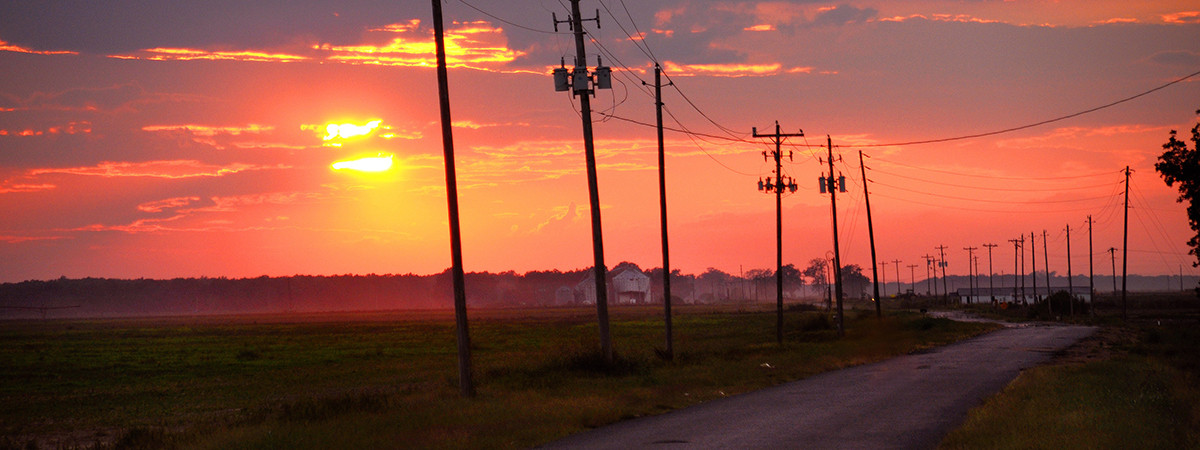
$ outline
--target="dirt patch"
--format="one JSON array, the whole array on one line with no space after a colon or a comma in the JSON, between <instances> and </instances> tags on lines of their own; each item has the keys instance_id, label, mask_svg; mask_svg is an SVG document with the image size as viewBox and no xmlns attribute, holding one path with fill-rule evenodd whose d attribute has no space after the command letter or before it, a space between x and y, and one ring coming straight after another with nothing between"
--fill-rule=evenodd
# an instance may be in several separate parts
<instances>
[{"instance_id":1,"label":"dirt patch","mask_svg":"<svg viewBox=\"0 0 1200 450\"><path fill-rule=\"evenodd\" d=\"M1071 365L1082 364L1110 359L1115 356L1127 352L1137 341L1139 337L1136 331L1126 327L1104 326L1089 336L1080 340L1071 346L1056 353L1052 359L1045 364L1050 365Z\"/></svg>"}]
</instances>

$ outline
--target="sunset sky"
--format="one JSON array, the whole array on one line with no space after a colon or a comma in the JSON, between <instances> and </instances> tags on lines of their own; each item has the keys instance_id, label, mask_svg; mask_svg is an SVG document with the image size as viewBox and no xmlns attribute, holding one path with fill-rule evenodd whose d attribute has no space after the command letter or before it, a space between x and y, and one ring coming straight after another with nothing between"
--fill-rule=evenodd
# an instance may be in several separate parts
<instances>
[{"instance_id":1,"label":"sunset sky","mask_svg":"<svg viewBox=\"0 0 1200 450\"><path fill-rule=\"evenodd\" d=\"M787 2L583 0L584 17L600 16L600 27L587 23L589 66L599 53L614 70L614 90L598 92L592 102L607 264L632 261L645 268L660 266L656 144L653 124L653 56L675 84L662 92L668 114L666 131L668 198L673 268L696 274L711 266L728 272L775 267L774 198L757 190L757 180L773 175L761 152L774 148L750 129L805 133L787 141L784 170L801 188L783 198L784 260L802 266L832 250L829 198L817 190L827 134L849 189L837 199L844 264L871 265L858 150L867 160L878 253L893 281L896 260L925 268L921 257L947 245L948 273L966 274L967 248L995 242L995 272L1013 273L1013 238L1037 234L1037 267L1042 270L1042 231L1047 229L1050 270L1066 274L1066 226L1071 226L1072 272L1087 274L1087 215L1093 216L1097 275L1112 273L1107 248L1121 247L1123 167L1131 167L1130 273L1197 275L1185 244L1190 235L1184 209L1152 167L1171 129L1188 134L1200 105L1200 75L1096 112L1007 133L936 143L895 145L994 132L1067 116L1130 97L1200 72L1200 5L1193 1L905 1ZM438 273L450 265L445 188L429 2L283 0L184 2L4 2L0 12L0 282L67 277L153 278L368 273ZM550 70L575 57L574 36L553 30L552 14L568 16L567 1L447 1L444 5L466 271L577 269L592 265L587 187L578 101L554 89ZM365 157L392 167L376 174L333 168L332 164Z\"/></svg>"}]
</instances>

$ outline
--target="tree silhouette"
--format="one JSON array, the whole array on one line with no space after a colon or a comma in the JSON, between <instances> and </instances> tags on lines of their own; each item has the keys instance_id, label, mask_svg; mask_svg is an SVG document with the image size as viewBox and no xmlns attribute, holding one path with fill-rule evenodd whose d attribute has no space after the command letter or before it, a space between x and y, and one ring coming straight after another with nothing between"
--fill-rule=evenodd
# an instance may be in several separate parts
<instances>
[{"instance_id":1,"label":"tree silhouette","mask_svg":"<svg viewBox=\"0 0 1200 450\"><path fill-rule=\"evenodd\" d=\"M1197 234L1189 239L1188 244L1191 248L1188 252L1196 257L1197 261L1192 263L1194 267L1200 266L1200 121L1191 130L1192 149L1189 149L1186 142L1176 139L1176 130L1171 130L1169 141L1162 146L1165 151L1158 159L1155 168L1163 177L1168 186L1174 187L1178 183L1179 196L1177 202L1188 201L1187 211L1190 228ZM1197 288L1197 294L1200 295L1200 288ZM1200 116L1200 109L1195 113Z\"/></svg>"}]
</instances>

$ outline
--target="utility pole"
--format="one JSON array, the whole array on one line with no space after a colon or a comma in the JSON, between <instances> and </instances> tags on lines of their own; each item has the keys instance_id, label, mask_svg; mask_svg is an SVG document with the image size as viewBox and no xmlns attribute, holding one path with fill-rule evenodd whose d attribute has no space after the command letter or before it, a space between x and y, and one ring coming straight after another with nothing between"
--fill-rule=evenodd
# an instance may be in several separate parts
<instances>
[{"instance_id":1,"label":"utility pole","mask_svg":"<svg viewBox=\"0 0 1200 450\"><path fill-rule=\"evenodd\" d=\"M1069 315L1074 316L1073 308L1074 300L1072 273L1071 258L1070 243L1070 232L1071 228L1068 222L1066 229L1066 237L1068 280L1068 290L1070 303L1069 304Z\"/></svg>"},{"instance_id":2,"label":"utility pole","mask_svg":"<svg viewBox=\"0 0 1200 450\"><path fill-rule=\"evenodd\" d=\"M1044 266L1046 277L1047 301L1052 294L1051 281L1048 260L1048 245L1047 232L1044 228L1043 233L1043 246ZM1048 300L1047 302L1049 311L1053 315L1053 311Z\"/></svg>"},{"instance_id":3,"label":"utility pole","mask_svg":"<svg viewBox=\"0 0 1200 450\"><path fill-rule=\"evenodd\" d=\"M655 68L655 79L654 83L657 126L659 188L660 200L661 240L663 263L663 283L665 327L665 356L668 361L673 359L673 345L670 277L671 273L669 258L669 251L665 170L665 156L663 130L663 124L661 88L665 85L661 83L661 67L656 63Z\"/></svg>"},{"instance_id":4,"label":"utility pole","mask_svg":"<svg viewBox=\"0 0 1200 450\"><path fill-rule=\"evenodd\" d=\"M1112 273L1113 295L1115 296L1117 292L1117 279L1115 269L1115 251L1118 250L1114 247L1109 247L1111 248L1105 251L1110 252L1110 256L1112 263Z\"/></svg>"},{"instance_id":5,"label":"utility pole","mask_svg":"<svg viewBox=\"0 0 1200 450\"><path fill-rule=\"evenodd\" d=\"M569 23L574 32L576 44L576 63L570 75L571 82L567 82L567 69L563 67L554 70L556 91L571 90L572 94L580 99L582 125L584 138L586 166L589 190L589 201L591 213L591 225L593 238L594 272L599 333L601 348L606 363L613 363L613 353L608 316L606 283L607 271L604 261L600 203L599 198L591 114L590 97L596 92L589 87L593 83L600 89L611 88L611 70L606 67L598 66L595 71L595 79L588 73L584 40L583 20L580 13L579 0L571 0L572 15L565 21L561 22L554 16L554 26L557 33L558 23ZM594 20L599 28L598 10L596 17L588 20Z\"/></svg>"},{"instance_id":6,"label":"utility pole","mask_svg":"<svg viewBox=\"0 0 1200 450\"><path fill-rule=\"evenodd\" d=\"M936 277L936 269L934 266L934 262L937 259L931 255L925 255L921 257L926 260L927 276L926 283L927 281L927 295L934 294L932 295L936 296L936 283L932 283L932 290L931 287L931 281L930 273L931 267Z\"/></svg>"},{"instance_id":7,"label":"utility pole","mask_svg":"<svg viewBox=\"0 0 1200 450\"><path fill-rule=\"evenodd\" d=\"M994 281L993 274L994 272L992 264L992 252L993 248L997 247L998 244L990 243L981 244L988 249L989 261L989 296L992 301L995 302L995 298Z\"/></svg>"},{"instance_id":8,"label":"utility pole","mask_svg":"<svg viewBox=\"0 0 1200 450\"><path fill-rule=\"evenodd\" d=\"M473 397L475 393L472 378L468 321L466 308L465 277L463 267L456 176L448 84L441 0L432 0L432 8L435 31L435 48L437 64L437 74L443 145L452 259L452 280L454 287L454 299L460 394L465 397Z\"/></svg>"},{"instance_id":9,"label":"utility pole","mask_svg":"<svg viewBox=\"0 0 1200 450\"><path fill-rule=\"evenodd\" d=\"M911 264L906 266L910 269L910 283L912 292L915 294L915 267L919 266L915 264Z\"/></svg>"},{"instance_id":10,"label":"utility pole","mask_svg":"<svg viewBox=\"0 0 1200 450\"><path fill-rule=\"evenodd\" d=\"M881 281L883 288L882 295L886 297L887 293L886 288L886 265L890 262L885 260L879 263L881 266Z\"/></svg>"},{"instance_id":11,"label":"utility pole","mask_svg":"<svg viewBox=\"0 0 1200 450\"><path fill-rule=\"evenodd\" d=\"M1093 251L1092 230L1093 219L1091 215L1088 215L1089 259L1089 314L1094 317L1095 313L1095 304L1094 300L1095 296L1094 281Z\"/></svg>"},{"instance_id":12,"label":"utility pole","mask_svg":"<svg viewBox=\"0 0 1200 450\"><path fill-rule=\"evenodd\" d=\"M1128 222L1129 200L1129 192L1130 170L1128 166L1125 169L1125 184L1124 215L1123 246L1122 252L1123 254L1122 280L1121 292L1122 302L1122 316L1123 320L1127 320L1127 274L1128 240Z\"/></svg>"},{"instance_id":13,"label":"utility pole","mask_svg":"<svg viewBox=\"0 0 1200 450\"><path fill-rule=\"evenodd\" d=\"M865 164L863 164L863 154L861 150L859 151L860 163L860 167L862 174L864 193L864 199L867 215L868 226L872 264L872 268L874 284L874 294L877 318L882 318L881 307L882 298L879 293L879 278L876 269L877 265L876 260L876 251L873 230L873 225L869 200L869 191L868 182L865 172Z\"/></svg>"},{"instance_id":14,"label":"utility pole","mask_svg":"<svg viewBox=\"0 0 1200 450\"><path fill-rule=\"evenodd\" d=\"M1035 234L1031 231L1030 237L1031 265L1031 278L1034 302L1035 304L1040 301L1037 285L1036 268L1036 245Z\"/></svg>"},{"instance_id":15,"label":"utility pole","mask_svg":"<svg viewBox=\"0 0 1200 450\"><path fill-rule=\"evenodd\" d=\"M901 260L893 260L896 272L897 288L897 296L901 295L901 282L899 269L900 267Z\"/></svg>"},{"instance_id":16,"label":"utility pole","mask_svg":"<svg viewBox=\"0 0 1200 450\"><path fill-rule=\"evenodd\" d=\"M1013 296L1014 303L1018 294L1016 276L1020 273L1018 270L1018 259L1024 259L1020 257L1020 249L1023 242L1023 237L1019 239L1009 239L1008 241L1013 243L1014 247L1014 273ZM1022 290L1022 297L1023 295L1023 288Z\"/></svg>"},{"instance_id":17,"label":"utility pole","mask_svg":"<svg viewBox=\"0 0 1200 450\"><path fill-rule=\"evenodd\" d=\"M837 191L845 192L845 176L834 177L834 171L831 138L827 135L828 162L829 172L828 178L823 181L822 186L827 186L831 199L831 210L834 248L834 269L837 312L837 328L839 337L844 336L843 292L841 272L840 253L838 239L836 196Z\"/></svg>"},{"instance_id":18,"label":"utility pole","mask_svg":"<svg viewBox=\"0 0 1200 450\"><path fill-rule=\"evenodd\" d=\"M772 153L775 164L775 181L768 177L765 183L760 179L758 185L760 191L769 193L774 192L776 203L777 271L776 269L777 299L777 343L783 345L783 285L782 262L782 223L781 198L783 191L789 189L793 193L798 187L790 177L785 177L782 173L781 161L782 157L781 144L785 137L804 137L803 131L793 134L782 134L778 121L775 121L775 134L758 134L756 128L752 128L753 137L766 137L771 138L775 144L775 149ZM768 157L764 150L763 154L764 160ZM789 151L789 161L793 154Z\"/></svg>"},{"instance_id":19,"label":"utility pole","mask_svg":"<svg viewBox=\"0 0 1200 450\"><path fill-rule=\"evenodd\" d=\"M948 302L950 296L948 291L946 273L945 269L948 264L945 259L944 251L947 247L943 245L938 245L940 246L934 248L939 250L941 260L939 264L942 269L942 274L943 292L946 298Z\"/></svg>"},{"instance_id":20,"label":"utility pole","mask_svg":"<svg viewBox=\"0 0 1200 450\"><path fill-rule=\"evenodd\" d=\"M972 303L972 300L975 295L975 290L974 277L973 275L969 275L969 290L970 294L969 297L968 304ZM971 263L974 259L974 251L978 249L977 247L966 247L963 249L968 251L969 258L968 261L968 269L970 274L971 270Z\"/></svg>"}]
</instances>

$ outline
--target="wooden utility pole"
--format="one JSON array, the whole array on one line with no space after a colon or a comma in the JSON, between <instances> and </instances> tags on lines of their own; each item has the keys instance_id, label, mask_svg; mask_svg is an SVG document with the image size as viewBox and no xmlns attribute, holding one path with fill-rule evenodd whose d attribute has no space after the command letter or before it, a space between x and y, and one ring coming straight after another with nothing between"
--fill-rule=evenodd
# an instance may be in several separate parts
<instances>
[{"instance_id":1,"label":"wooden utility pole","mask_svg":"<svg viewBox=\"0 0 1200 450\"><path fill-rule=\"evenodd\" d=\"M1122 251L1123 255L1122 280L1121 290L1122 306L1122 316L1123 320L1127 320L1127 277L1128 243L1128 222L1129 200L1129 192L1130 170L1128 166L1125 169L1124 225L1123 230L1123 247Z\"/></svg>"},{"instance_id":2,"label":"wooden utility pole","mask_svg":"<svg viewBox=\"0 0 1200 450\"><path fill-rule=\"evenodd\" d=\"M1066 231L1066 239L1068 279L1068 290L1070 303L1069 304L1069 315L1073 316L1074 314L1073 310L1074 300L1073 286L1071 261L1070 240L1070 231L1071 229L1069 224L1067 224Z\"/></svg>"},{"instance_id":3,"label":"wooden utility pole","mask_svg":"<svg viewBox=\"0 0 1200 450\"><path fill-rule=\"evenodd\" d=\"M827 142L829 175L826 182L829 187L829 191L831 199L831 208L833 235L834 253L834 267L836 302L837 312L837 329L839 337L844 336L844 325L843 292L841 272L840 253L838 239L838 232L836 198L836 193L839 188L845 190L844 182L838 182L844 178L834 178L834 171L831 139L827 134Z\"/></svg>"},{"instance_id":4,"label":"wooden utility pole","mask_svg":"<svg viewBox=\"0 0 1200 450\"><path fill-rule=\"evenodd\" d=\"M584 30L580 11L579 0L571 0L571 16L568 20L573 29L576 43L576 63L571 74L571 85L572 95L579 98L583 131L588 184L594 259L593 272L595 283L599 336L603 356L606 363L613 363L613 351L609 326L606 283L607 273L604 257L601 221L601 208L599 197L590 103L590 97L595 91L591 89L592 77L587 70ZM559 22L555 16L555 29ZM599 24L598 15L593 20ZM597 73L601 73L601 68L597 67Z\"/></svg>"},{"instance_id":5,"label":"wooden utility pole","mask_svg":"<svg viewBox=\"0 0 1200 450\"><path fill-rule=\"evenodd\" d=\"M1118 250L1114 247L1109 247L1111 248L1105 251L1110 252L1110 257L1112 264L1112 280L1113 288L1112 290L1114 297L1117 293L1117 278L1115 270L1115 251Z\"/></svg>"},{"instance_id":6,"label":"wooden utility pole","mask_svg":"<svg viewBox=\"0 0 1200 450\"><path fill-rule=\"evenodd\" d=\"M976 286L974 282L974 276L970 275L971 271L971 263L974 259L974 251L978 249L977 247L965 247L964 250L967 250L969 256L968 260L969 282L969 293L968 304L972 303L972 300L975 295L975 290Z\"/></svg>"},{"instance_id":7,"label":"wooden utility pole","mask_svg":"<svg viewBox=\"0 0 1200 450\"><path fill-rule=\"evenodd\" d=\"M1018 274L1021 274L1022 282L1022 287L1021 292L1022 300L1024 295L1023 288L1023 275L1018 270L1018 260L1020 259L1023 265L1023 258L1021 258L1020 253L1021 247L1024 241L1023 235L1020 239L1009 239L1008 241L1013 243L1014 247L1014 271L1013 294L1013 299L1015 303L1018 293L1017 284L1017 278Z\"/></svg>"},{"instance_id":8,"label":"wooden utility pole","mask_svg":"<svg viewBox=\"0 0 1200 450\"><path fill-rule=\"evenodd\" d=\"M663 281L665 328L665 359L673 360L672 305L670 282L671 272L669 258L669 253L665 167L665 156L663 130L663 124L661 88L661 67L656 63L654 80L657 127L659 187L660 201L661 239L663 266Z\"/></svg>"},{"instance_id":9,"label":"wooden utility pole","mask_svg":"<svg viewBox=\"0 0 1200 450\"><path fill-rule=\"evenodd\" d=\"M1094 277L1093 254L1092 224L1093 224L1092 216L1088 215L1089 268L1089 314L1094 317L1095 313L1095 300Z\"/></svg>"},{"instance_id":10,"label":"wooden utility pole","mask_svg":"<svg viewBox=\"0 0 1200 450\"><path fill-rule=\"evenodd\" d=\"M860 167L862 175L864 192L864 199L867 215L868 226L872 265L874 296L877 315L877 319L882 317L881 306L882 301L879 290L879 279L877 270L876 255L876 250L873 231L873 225L869 197L869 192L868 181L865 174L865 164L863 164L863 154L861 150L859 151L860 163Z\"/></svg>"},{"instance_id":11,"label":"wooden utility pole","mask_svg":"<svg viewBox=\"0 0 1200 450\"><path fill-rule=\"evenodd\" d=\"M879 263L880 265L881 283L883 287L882 294L885 298L887 296L886 283L886 266L890 262L886 260Z\"/></svg>"},{"instance_id":12,"label":"wooden utility pole","mask_svg":"<svg viewBox=\"0 0 1200 450\"><path fill-rule=\"evenodd\" d=\"M943 292L948 302L950 295L948 291L946 273L946 267L948 264L945 259L944 251L947 247L943 245L938 245L940 246L934 248L939 249L940 259L941 259L939 264L942 269L942 274ZM936 265L935 270L936 272Z\"/></svg>"},{"instance_id":13,"label":"wooden utility pole","mask_svg":"<svg viewBox=\"0 0 1200 450\"><path fill-rule=\"evenodd\" d=\"M776 269L777 305L777 343L783 345L783 294L782 251L782 215L781 198L784 190L790 189L793 193L796 189L796 184L782 174L781 161L782 157L781 144L785 137L804 137L802 129L799 133L789 134L781 133L779 122L775 121L775 134L758 134L756 127L751 129L753 137L765 137L772 138L776 148L772 154L775 164L775 179L767 178L766 183L759 181L759 190L766 192L774 192L776 203L777 271ZM765 151L764 159L768 158Z\"/></svg>"},{"instance_id":14,"label":"wooden utility pole","mask_svg":"<svg viewBox=\"0 0 1200 450\"><path fill-rule=\"evenodd\" d=\"M437 74L444 154L452 261L452 280L454 287L454 298L460 393L466 397L472 397L475 393L472 378L468 321L466 307L465 280L462 257L455 162L448 85L441 0L432 0L433 17L435 32L435 48L437 64Z\"/></svg>"},{"instance_id":15,"label":"wooden utility pole","mask_svg":"<svg viewBox=\"0 0 1200 450\"><path fill-rule=\"evenodd\" d=\"M934 256L926 254L921 257L926 260L927 276L926 283L927 281L927 295L937 296L936 289L936 281L931 283L931 279L936 278L936 264L935 266L936 259ZM930 276L930 270L933 270L933 277Z\"/></svg>"},{"instance_id":16,"label":"wooden utility pole","mask_svg":"<svg viewBox=\"0 0 1200 450\"><path fill-rule=\"evenodd\" d=\"M986 243L982 245L988 249L989 261L989 297L994 303L995 299L994 281L993 274L994 272L992 264L992 250L998 245L993 243Z\"/></svg>"},{"instance_id":17,"label":"wooden utility pole","mask_svg":"<svg viewBox=\"0 0 1200 450\"><path fill-rule=\"evenodd\" d=\"M1047 232L1044 228L1043 233L1043 248L1044 266L1046 277L1047 299L1053 294L1051 287L1051 282L1048 261L1048 255ZM1049 302L1047 302L1050 313L1053 313L1052 307L1049 306Z\"/></svg>"},{"instance_id":18,"label":"wooden utility pole","mask_svg":"<svg viewBox=\"0 0 1200 450\"><path fill-rule=\"evenodd\" d=\"M1036 268L1036 243L1035 234L1031 231L1030 235L1031 267L1031 278L1034 301L1035 304L1040 301L1037 285Z\"/></svg>"},{"instance_id":19,"label":"wooden utility pole","mask_svg":"<svg viewBox=\"0 0 1200 450\"><path fill-rule=\"evenodd\" d=\"M910 281L911 289L914 295L916 294L915 287L915 267L919 266L915 264L911 264L906 266L910 269Z\"/></svg>"},{"instance_id":20,"label":"wooden utility pole","mask_svg":"<svg viewBox=\"0 0 1200 450\"><path fill-rule=\"evenodd\" d=\"M901 282L899 268L902 261L897 259L892 261L895 265L897 285L897 296L901 295Z\"/></svg>"}]
</instances>

